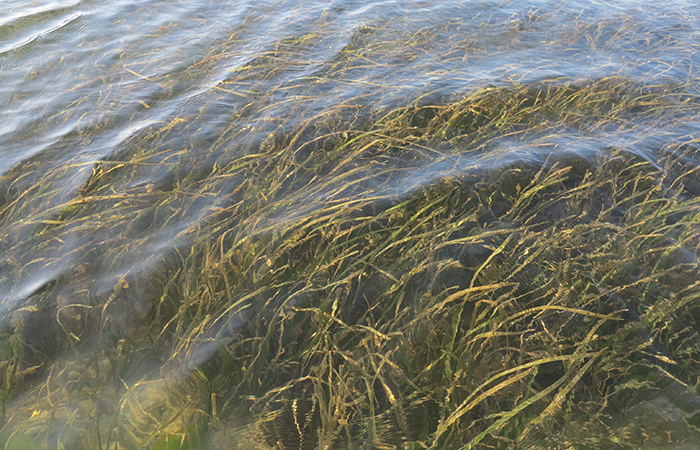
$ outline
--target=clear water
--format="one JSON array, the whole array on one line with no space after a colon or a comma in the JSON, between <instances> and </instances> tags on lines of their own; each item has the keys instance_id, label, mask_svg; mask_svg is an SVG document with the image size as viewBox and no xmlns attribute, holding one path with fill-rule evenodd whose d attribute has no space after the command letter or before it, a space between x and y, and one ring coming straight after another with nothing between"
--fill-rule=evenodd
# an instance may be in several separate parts
<instances>
[{"instance_id":1,"label":"clear water","mask_svg":"<svg viewBox=\"0 0 700 450\"><path fill-rule=\"evenodd\" d=\"M229 126L230 117L253 103L259 105L250 123L266 118L268 128L246 133L248 141L263 140L269 133L292 128L332 105L359 104L376 108L411 104L415 99L469 92L478 88L555 79L577 82L619 75L642 84L680 83L690 95L698 94L695 71L698 66L699 18L691 2L500 2L496 1L268 2L27 2L3 1L0 8L0 171L3 175L21 163L39 159L42 174L70 164L74 169L53 180L68 200L87 181L96 162L118 157L144 140L161 150L156 158L166 160L184 152L210 159L240 137ZM620 134L600 130L595 136L561 136L567 148L584 154L605 146L621 146L643 156L658 144L658 132L650 125ZM64 265L27 276L22 285L3 289L7 313L21 299L66 269ZM201 216L160 228L145 255L172 250L173 236L207 216L203 204ZM400 192L444 176L445 166L417 168L418 176L406 176L405 185L389 186ZM664 141L697 133L697 118L688 116L678 128L664 131ZM159 184L158 173L151 172L114 188L114 192ZM536 149L513 148L507 159L542 159ZM343 51L368 52L365 62L345 66ZM169 136L150 138L149 131L172 122ZM21 190L35 174L30 173L14 187ZM249 78L236 76L241 71L252 72ZM71 243L60 252L71 253ZM262 68L250 69L259 60ZM23 255L27 263L35 256ZM382 58L372 60L373 51Z\"/></svg>"},{"instance_id":2,"label":"clear water","mask_svg":"<svg viewBox=\"0 0 700 450\"><path fill-rule=\"evenodd\" d=\"M355 105L378 111L498 86L510 87L548 80L574 84L617 76L641 86L674 85L689 98L700 94L700 11L692 1L397 1L217 0L127 1L123 0L37 1L2 0L0 8L0 191L2 201L44 182L50 200L25 209L43 221L62 221L61 206L80 198L80 192L98 170L109 170L105 162L125 160L148 146L153 152L129 178L112 180L112 186L101 193L119 206L118 195L142 197L141 208L161 200L147 195L170 182L168 172L153 167L168 161L220 166L246 152L253 154L270 135L284 134L334 106ZM194 240L193 230L216 214L227 191L199 199L184 215L163 218L159 226L140 229L144 244L112 261L104 260L108 247L124 244L101 224L100 214L88 217L58 238L42 231L41 222L32 228L21 218L5 221L0 232L0 324L7 329L18 311L43 290L52 289L58 279L66 295L75 295L86 282L78 275L87 260L101 260L99 271L90 273L90 291L95 295L108 294L125 274L149 276L163 255L185 250ZM303 213L315 200L367 195L397 195L427 186L447 176L470 173L519 161L543 162L555 147L587 158L603 148L616 147L655 162L660 148L669 142L688 142L700 135L700 116L692 112L669 125L643 119L624 127L614 124L583 135L572 130L550 138L546 146L501 137L497 151L407 165L403 174L378 190L362 185L352 192L339 193L319 180L312 198L298 198L297 208L279 212L280 224ZM233 192L244 180L236 180L228 189Z\"/></svg>"}]
</instances>

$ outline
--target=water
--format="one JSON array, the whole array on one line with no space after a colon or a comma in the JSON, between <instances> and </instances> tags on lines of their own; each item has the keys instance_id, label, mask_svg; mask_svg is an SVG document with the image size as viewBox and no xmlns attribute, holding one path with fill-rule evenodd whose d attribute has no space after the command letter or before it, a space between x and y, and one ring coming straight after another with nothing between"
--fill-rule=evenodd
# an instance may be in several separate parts
<instances>
[{"instance_id":1,"label":"water","mask_svg":"<svg viewBox=\"0 0 700 450\"><path fill-rule=\"evenodd\" d=\"M500 170L541 166L558 158L580 162L585 171L597 167L601 154L613 149L655 169L661 188L677 188L673 180L683 174L684 201L696 194L698 154L677 150L697 146L700 45L700 17L693 2L561 1L256 1L83 1L65 2L4 0L0 6L0 278L5 416L11 449L40 442L47 448L155 448L157 438L183 434L182 418L140 433L126 431L129 411L147 400L132 401L142 387L146 397L157 396L163 410L182 408L180 402L163 399L233 342L255 338L241 331L252 320L246 306L257 289L272 289L275 295L296 296L264 277L287 247L259 250L256 243L286 235L298 224L355 205L367 216L383 212L448 180L457 179L479 186ZM371 127L400 108L445 105L477 92L504 92L504 112L531 85L542 94L569 86L582 92L595 83L595 95L568 93L577 107L548 124L546 118L529 128L482 137L477 147L460 137L419 140L409 155L393 153L382 131ZM303 172L305 154L322 137L329 140L376 139L373 144L346 156L318 163L316 172ZM211 258L233 259L243 268L252 253L251 271L206 285L182 277L189 270L200 274ZM228 398L209 380L205 403L190 408L217 422L216 396ZM226 291L229 303L178 316L196 298L213 297ZM628 92L652 100L662 94L670 103L621 110ZM613 95L600 116L586 116L585 105ZM663 391L647 402L672 404L673 394ZM687 264L697 264L696 251L675 234L688 254ZM396 283L411 270L407 268L381 289L397 293ZM85 382L90 392L81 397L66 386ZM360 269L350 289L355 292L367 276ZM674 448L697 448L688 437ZM200 438L213 449L220 438ZM680 155L679 163L663 163L672 154ZM142 329L157 322L164 332ZM275 269L282 273L296 263L291 261ZM291 143L294 153L284 153L282 142ZM196 413L183 422L203 422ZM198 249L211 241L210 249L200 255ZM53 407L50 392L59 392Z\"/></svg>"}]
</instances>

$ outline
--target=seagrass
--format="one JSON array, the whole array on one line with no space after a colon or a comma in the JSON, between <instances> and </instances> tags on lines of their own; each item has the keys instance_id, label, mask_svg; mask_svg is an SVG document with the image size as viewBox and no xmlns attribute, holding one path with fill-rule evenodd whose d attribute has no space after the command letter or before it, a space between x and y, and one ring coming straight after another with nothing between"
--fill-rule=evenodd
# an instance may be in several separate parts
<instances>
[{"instance_id":1,"label":"seagrass","mask_svg":"<svg viewBox=\"0 0 700 450\"><path fill-rule=\"evenodd\" d=\"M700 438L698 387L700 340L698 330L700 215L697 138L667 139L650 161L622 147L606 146L582 155L557 139L573 131L583 140L601 133L624 134L647 128L662 137L685 117L698 114L698 100L688 85L640 83L620 76L589 80L552 80L483 88L447 96L426 96L377 109L359 99L305 114L303 120L273 121L264 111L277 97L232 87L265 78L294 64L291 48L313 44L316 34L286 40L231 76L213 95L251 96L244 109L232 111L226 126L203 154L167 150L193 133L191 116L151 126L111 159L88 164L76 158L47 172L41 170L42 156L19 164L2 179L2 251L19 269L0 273L2 284L12 285L41 265L69 265L71 273L40 287L14 309L0 339L5 448L142 449L294 449L651 448L689 445ZM409 45L374 38L378 30L362 29L324 77L339 77L369 54L390 56ZM146 252L171 225L166 254ZM57 183L70 173L84 182L69 194ZM512 156L512 143L542 155L540 159ZM187 68L190 76L202 76L213 56ZM297 99L289 113L304 111L304 99ZM139 184L151 174L159 184Z\"/></svg>"}]
</instances>

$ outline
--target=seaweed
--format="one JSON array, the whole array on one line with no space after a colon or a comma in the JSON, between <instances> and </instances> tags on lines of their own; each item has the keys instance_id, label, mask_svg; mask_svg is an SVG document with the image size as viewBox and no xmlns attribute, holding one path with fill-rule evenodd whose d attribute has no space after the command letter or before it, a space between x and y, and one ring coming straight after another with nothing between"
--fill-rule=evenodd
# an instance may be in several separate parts
<instances>
[{"instance_id":1,"label":"seaweed","mask_svg":"<svg viewBox=\"0 0 700 450\"><path fill-rule=\"evenodd\" d=\"M2 179L0 222L3 252L11 269L0 273L10 319L0 334L0 374L4 419L0 440L8 448L138 449L325 449L632 448L698 440L699 310L700 203L697 199L696 140L669 141L657 149L653 160L616 146L599 146L583 154L557 140L566 132L587 138L603 131L623 134L651 124L661 135L699 107L682 85L642 85L620 76L583 81L555 79L484 88L449 96L431 96L383 107L357 100L307 111L303 99L288 105L290 117L269 118L264 109L279 98L255 92L254 85L293 65L296 47L316 45L317 34L286 39L231 75L219 91L251 100L204 133L193 133L194 118L185 114L148 127L118 153L94 163L73 159L40 171L45 155L20 163ZM331 78L361 63L369 52L402 53L363 27L323 76ZM215 55L188 66L183 76L201 79ZM542 157L519 157L510 150L514 143ZM162 98L176 95L176 87L163 87ZM205 153L188 152L187 147L206 147ZM73 180L73 189L63 189L66 177Z\"/></svg>"}]
</instances>

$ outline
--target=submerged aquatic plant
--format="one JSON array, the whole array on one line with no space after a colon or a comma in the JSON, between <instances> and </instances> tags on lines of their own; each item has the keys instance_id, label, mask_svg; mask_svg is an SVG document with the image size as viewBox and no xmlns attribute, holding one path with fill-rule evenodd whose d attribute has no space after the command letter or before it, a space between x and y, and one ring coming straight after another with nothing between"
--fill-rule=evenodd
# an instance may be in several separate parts
<instances>
[{"instance_id":1,"label":"submerged aquatic plant","mask_svg":"<svg viewBox=\"0 0 700 450\"><path fill-rule=\"evenodd\" d=\"M265 109L278 98L255 91L253 83L290 64L288 48L314 44L317 35L291 39L237 71L221 87L229 95L248 95L251 103L233 111L204 154L172 150L172 142L194 134L195 117L179 117L151 126L111 158L88 164L79 157L42 172L42 156L19 164L4 177L0 213L3 252L17 270L2 272L0 282L12 292L10 317L0 336L2 394L5 422L0 441L7 448L137 449L288 449L637 448L698 440L698 387L700 338L698 334L700 215L696 137L668 138L683 117L698 114L697 98L674 84L642 85L620 76L584 81L556 79L480 89L452 96L427 95L405 104L379 107L361 99L308 112L303 99L289 106L290 113L303 112L300 122L266 116ZM399 50L362 28L329 71L339 75L357 64L365 47L395 55L419 43L411 41ZM665 138L650 158L643 158L622 145L598 145L600 136L632 139ZM202 77L211 56L187 68L185 76ZM58 185L68 177L80 181L70 193ZM246 91L227 91L238 82Z\"/></svg>"}]
</instances>

